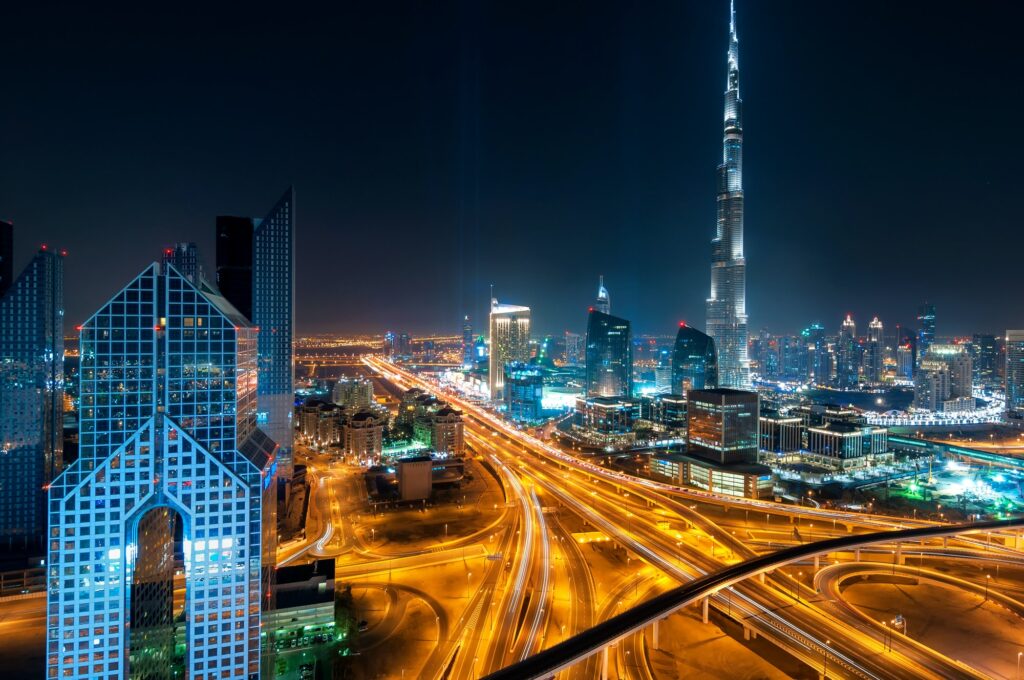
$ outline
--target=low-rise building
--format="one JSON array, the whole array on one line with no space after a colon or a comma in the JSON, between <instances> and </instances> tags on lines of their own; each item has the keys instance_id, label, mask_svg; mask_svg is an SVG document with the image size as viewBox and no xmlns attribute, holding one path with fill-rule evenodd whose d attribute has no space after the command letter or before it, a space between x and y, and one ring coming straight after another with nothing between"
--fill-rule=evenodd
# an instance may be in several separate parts
<instances>
[{"instance_id":1,"label":"low-rise building","mask_svg":"<svg viewBox=\"0 0 1024 680\"><path fill-rule=\"evenodd\" d=\"M343 436L343 446L345 454L355 460L364 463L375 464L380 461L383 448L383 432L387 417L368 409L359 411L347 418L342 430Z\"/></svg>"}]
</instances>

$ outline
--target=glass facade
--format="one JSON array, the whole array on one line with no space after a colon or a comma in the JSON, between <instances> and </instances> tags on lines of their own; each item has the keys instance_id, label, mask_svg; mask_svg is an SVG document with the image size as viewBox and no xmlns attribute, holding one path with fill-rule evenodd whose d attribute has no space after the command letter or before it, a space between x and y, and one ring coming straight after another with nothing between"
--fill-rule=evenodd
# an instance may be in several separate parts
<instances>
[{"instance_id":1,"label":"glass facade","mask_svg":"<svg viewBox=\"0 0 1024 680\"><path fill-rule=\"evenodd\" d=\"M80 457L50 486L47 582L47 673L49 678L142 677L166 652L167 605L158 596L174 596L166 584L166 540L170 530L158 524L172 516L180 520L185 584L184 611L171 622L184 628L181 662L188 677L234 677L256 680L260 672L260 619L262 580L275 550L275 445L256 425L256 330L225 300L207 288L198 288L173 268L152 264L81 326ZM150 635L131 637L128 631L148 623Z\"/></svg>"},{"instance_id":2,"label":"glass facade","mask_svg":"<svg viewBox=\"0 0 1024 680\"><path fill-rule=\"evenodd\" d=\"M62 464L63 336L63 256L43 249L37 254L0 299L0 465L0 544L3 548L42 543L46 530L46 496L44 488L59 472Z\"/></svg>"},{"instance_id":3,"label":"glass facade","mask_svg":"<svg viewBox=\"0 0 1024 680\"><path fill-rule=\"evenodd\" d=\"M505 398L507 413L512 420L531 422L540 420L542 415L543 387L543 370L537 367L514 362L506 365L505 380Z\"/></svg>"},{"instance_id":4,"label":"glass facade","mask_svg":"<svg viewBox=\"0 0 1024 680\"><path fill-rule=\"evenodd\" d=\"M530 358L530 307L502 304L496 299L492 299L489 320L490 346L489 353L489 388L491 399L496 400L503 397L505 366L511 362L527 363Z\"/></svg>"},{"instance_id":5,"label":"glass facade","mask_svg":"<svg viewBox=\"0 0 1024 680\"><path fill-rule=\"evenodd\" d=\"M628 397L632 396L633 376L633 363L631 330L629 321L593 309L589 312L586 343L586 396L591 397Z\"/></svg>"},{"instance_id":6,"label":"glass facade","mask_svg":"<svg viewBox=\"0 0 1024 680\"><path fill-rule=\"evenodd\" d=\"M279 474L282 479L291 479L293 466L292 451L294 400L294 367L293 358L294 314L294 271L295 205L293 189L289 188L267 216L257 224L254 233L253 286L253 323L259 331L257 352L259 369L258 406L260 425L273 441L279 445Z\"/></svg>"},{"instance_id":7,"label":"glass facade","mask_svg":"<svg viewBox=\"0 0 1024 680\"><path fill-rule=\"evenodd\" d=\"M726 389L709 390L691 390L688 396L687 414L688 426L688 443L691 452L721 464L744 463L757 463L759 416L759 399L757 393Z\"/></svg>"},{"instance_id":8,"label":"glass facade","mask_svg":"<svg viewBox=\"0 0 1024 680\"><path fill-rule=\"evenodd\" d=\"M744 389L750 385L747 318L745 303L746 284L744 246L744 197L742 177L742 102L739 89L738 48L735 11L731 6L727 85L725 97L723 149L723 161L718 167L718 186L716 235L712 242L712 258L710 295L707 301L707 334L715 340L718 352L718 383L723 386Z\"/></svg>"},{"instance_id":9,"label":"glass facade","mask_svg":"<svg viewBox=\"0 0 1024 680\"><path fill-rule=\"evenodd\" d=\"M685 394L691 389L706 389L718 387L718 362L714 340L709 336L682 323L677 333L672 355L672 373L671 392Z\"/></svg>"}]
</instances>

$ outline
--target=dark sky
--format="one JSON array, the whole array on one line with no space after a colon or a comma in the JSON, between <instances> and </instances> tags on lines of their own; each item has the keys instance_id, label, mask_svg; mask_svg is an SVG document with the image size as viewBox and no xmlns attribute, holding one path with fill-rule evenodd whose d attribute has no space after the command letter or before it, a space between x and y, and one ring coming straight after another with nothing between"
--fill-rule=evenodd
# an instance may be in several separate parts
<instances>
[{"instance_id":1,"label":"dark sky","mask_svg":"<svg viewBox=\"0 0 1024 680\"><path fill-rule=\"evenodd\" d=\"M129 5L23 3L0 11L0 216L15 220L19 266L41 241L68 248L66 305L70 324L78 323L170 243L195 239L212 267L215 214L264 214L290 183L298 192L298 331L455 330L464 310L482 318L491 282L502 300L532 306L538 332L581 329L599 274L604 273L616 313L633 319L636 332L671 332L680 318L703 327L720 145L728 13L726 1L517 2L341 2L325 8L278 2L265 11L247 3L220 10L173 3ZM1020 213L1022 71L1020 2L739 1L741 88L745 106L746 245L751 326L786 333L819 319L832 331L849 310L862 326L876 313L888 324L911 322L921 301L937 304L939 335L1024 326L1020 271L1024 242Z\"/></svg>"}]
</instances>

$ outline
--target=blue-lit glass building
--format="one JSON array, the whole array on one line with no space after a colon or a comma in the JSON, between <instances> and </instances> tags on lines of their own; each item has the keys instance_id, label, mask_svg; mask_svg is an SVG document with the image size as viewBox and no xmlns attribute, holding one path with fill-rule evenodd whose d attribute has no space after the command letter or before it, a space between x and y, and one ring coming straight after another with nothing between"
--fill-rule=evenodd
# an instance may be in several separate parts
<instances>
[{"instance_id":1,"label":"blue-lit glass building","mask_svg":"<svg viewBox=\"0 0 1024 680\"><path fill-rule=\"evenodd\" d=\"M269 574L275 548L275 444L257 425L257 330L225 299L206 287L197 287L175 269L154 263L115 295L80 328L80 456L50 485L47 578L47 664L49 678L233 677L254 680L260 677L260 624L264 574ZM174 591L184 586L183 611L175 610Z\"/></svg>"},{"instance_id":2,"label":"blue-lit glass building","mask_svg":"<svg viewBox=\"0 0 1024 680\"><path fill-rule=\"evenodd\" d=\"M294 265L295 213L294 189L289 188L263 220L256 222L254 235L253 286L253 323L258 329L258 350L259 380L257 401L261 427L280 448L278 456L280 478L291 479L293 465L292 452L294 400L294 373L293 350L294 324Z\"/></svg>"},{"instance_id":3,"label":"blue-lit glass building","mask_svg":"<svg viewBox=\"0 0 1024 680\"><path fill-rule=\"evenodd\" d=\"M292 454L294 399L294 369L293 356L294 314L295 200L294 191L291 186L262 220L243 217L222 216L217 218L217 281L219 290L258 330L258 359L259 371L258 424L279 446L279 476L285 480L291 479L293 463Z\"/></svg>"},{"instance_id":4,"label":"blue-lit glass building","mask_svg":"<svg viewBox=\"0 0 1024 680\"><path fill-rule=\"evenodd\" d=\"M711 389L718 386L718 362L715 343L711 337L685 324L680 323L672 354L672 377L671 392L685 394L692 389Z\"/></svg>"},{"instance_id":5,"label":"blue-lit glass building","mask_svg":"<svg viewBox=\"0 0 1024 680\"><path fill-rule=\"evenodd\" d=\"M633 354L630 321L593 309L589 311L586 342L586 397L632 397L633 379Z\"/></svg>"},{"instance_id":6,"label":"blue-lit glass building","mask_svg":"<svg viewBox=\"0 0 1024 680\"><path fill-rule=\"evenodd\" d=\"M63 338L63 257L44 248L39 251L0 299L0 452L0 549L41 546L46 530L46 486L59 471L62 463Z\"/></svg>"},{"instance_id":7,"label":"blue-lit glass building","mask_svg":"<svg viewBox=\"0 0 1024 680\"><path fill-rule=\"evenodd\" d=\"M540 367L518 362L512 362L505 365L504 394L507 414L512 420L527 422L539 421L542 416L542 410L544 370Z\"/></svg>"}]
</instances>

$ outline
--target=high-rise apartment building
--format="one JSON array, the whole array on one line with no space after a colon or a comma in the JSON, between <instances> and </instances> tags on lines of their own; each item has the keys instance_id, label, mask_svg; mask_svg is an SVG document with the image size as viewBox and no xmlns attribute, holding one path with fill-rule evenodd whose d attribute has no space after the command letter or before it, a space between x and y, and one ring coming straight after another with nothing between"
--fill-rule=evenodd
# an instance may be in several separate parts
<instances>
[{"instance_id":1,"label":"high-rise apartment building","mask_svg":"<svg viewBox=\"0 0 1024 680\"><path fill-rule=\"evenodd\" d=\"M807 342L808 360L808 377L812 379L814 383L821 385L829 384L831 380L831 356L829 352L824 326L817 322L812 324L801 333Z\"/></svg>"},{"instance_id":2,"label":"high-rise apartment building","mask_svg":"<svg viewBox=\"0 0 1024 680\"><path fill-rule=\"evenodd\" d=\"M63 256L43 247L0 298L0 448L0 549L30 547L38 548L46 532L46 487L61 469L63 450L62 406L64 382L63 369Z\"/></svg>"},{"instance_id":3,"label":"high-rise apartment building","mask_svg":"<svg viewBox=\"0 0 1024 680\"><path fill-rule=\"evenodd\" d=\"M245 217L217 217L217 280L220 293L258 329L258 362L260 377L258 388L258 424L280 447L278 454L280 479L289 480L292 475L292 452L294 397L294 370L293 353L294 323L295 203L294 190L290 187L261 221Z\"/></svg>"},{"instance_id":4,"label":"high-rise apartment building","mask_svg":"<svg viewBox=\"0 0 1024 680\"><path fill-rule=\"evenodd\" d=\"M1006 357L1005 380L1006 408L1008 420L1016 424L1024 424L1024 330L1006 330Z\"/></svg>"},{"instance_id":5,"label":"high-rise apartment building","mask_svg":"<svg viewBox=\"0 0 1024 680\"><path fill-rule=\"evenodd\" d=\"M505 365L511 362L527 362L530 358L530 307L498 303L497 298L492 298L489 319L490 346L489 355L489 391L492 400L500 400L503 395Z\"/></svg>"},{"instance_id":6,"label":"high-rise apartment building","mask_svg":"<svg viewBox=\"0 0 1024 680\"><path fill-rule=\"evenodd\" d=\"M911 343L900 344L896 351L897 371L897 377L904 380L909 380L913 378L915 369L914 364L914 352Z\"/></svg>"},{"instance_id":7,"label":"high-rise apartment building","mask_svg":"<svg viewBox=\"0 0 1024 680\"><path fill-rule=\"evenodd\" d=\"M672 353L672 369L671 392L685 395L692 389L710 389L718 387L718 357L713 338L681 322L677 334Z\"/></svg>"},{"instance_id":8,"label":"high-rise apartment building","mask_svg":"<svg viewBox=\"0 0 1024 680\"><path fill-rule=\"evenodd\" d=\"M593 309L588 314L586 345L586 397L632 397L633 371L633 357L630 321Z\"/></svg>"},{"instance_id":9,"label":"high-rise apartment building","mask_svg":"<svg viewBox=\"0 0 1024 680\"><path fill-rule=\"evenodd\" d=\"M749 372L747 316L745 301L746 288L744 246L744 197L742 175L742 102L739 89L738 43L735 9L733 3L730 8L730 34L728 56L727 88L725 95L723 153L723 161L718 167L718 186L716 235L712 242L711 286L707 306L707 334L714 339L718 351L719 385L743 389L750 384Z\"/></svg>"},{"instance_id":10,"label":"high-rise apartment building","mask_svg":"<svg viewBox=\"0 0 1024 680\"><path fill-rule=\"evenodd\" d=\"M915 389L914 406L919 409L948 412L973 410L976 406L973 394L973 376L971 356L963 345L956 345L932 343L927 354L921 361L914 379Z\"/></svg>"},{"instance_id":11,"label":"high-rise apartment building","mask_svg":"<svg viewBox=\"0 0 1024 680\"><path fill-rule=\"evenodd\" d=\"M358 377L354 378L341 378L335 384L332 391L332 399L335 404L350 409L360 409L370 407L374 402L373 382L366 378Z\"/></svg>"},{"instance_id":12,"label":"high-rise apartment building","mask_svg":"<svg viewBox=\"0 0 1024 680\"><path fill-rule=\"evenodd\" d=\"M261 667L260 620L274 557L276 532L276 445L257 425L257 331L230 303L207 287L197 287L173 269L154 263L116 294L81 327L80 456L50 487L49 498L50 547L47 565L47 653L48 678L235 677L258 680ZM169 570L175 523L180 523L184 585L184 626L168 634L167 610L176 605Z\"/></svg>"}]
</instances>

